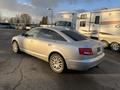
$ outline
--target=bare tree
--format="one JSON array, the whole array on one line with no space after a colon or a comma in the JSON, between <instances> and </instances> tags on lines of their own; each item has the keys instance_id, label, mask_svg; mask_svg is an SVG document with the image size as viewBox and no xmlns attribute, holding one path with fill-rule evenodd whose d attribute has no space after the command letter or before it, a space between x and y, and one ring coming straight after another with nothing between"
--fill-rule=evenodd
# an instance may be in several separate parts
<instances>
[{"instance_id":1,"label":"bare tree","mask_svg":"<svg viewBox=\"0 0 120 90\"><path fill-rule=\"evenodd\" d=\"M16 17L12 17L9 19L9 23L13 24L17 24L17 22Z\"/></svg>"},{"instance_id":2,"label":"bare tree","mask_svg":"<svg viewBox=\"0 0 120 90\"><path fill-rule=\"evenodd\" d=\"M103 10L107 10L109 8L105 7L101 7L103 8L98 8L93 11L96 11Z\"/></svg>"},{"instance_id":3,"label":"bare tree","mask_svg":"<svg viewBox=\"0 0 120 90\"><path fill-rule=\"evenodd\" d=\"M76 13L80 13L88 11L88 10L83 9L79 9L74 11L78 12Z\"/></svg>"},{"instance_id":4,"label":"bare tree","mask_svg":"<svg viewBox=\"0 0 120 90\"><path fill-rule=\"evenodd\" d=\"M28 14L22 13L24 14L21 14L20 18L20 22L24 24L24 25L29 24L31 24L31 16Z\"/></svg>"},{"instance_id":5,"label":"bare tree","mask_svg":"<svg viewBox=\"0 0 120 90\"><path fill-rule=\"evenodd\" d=\"M14 17L9 18L9 23L17 25L20 24L20 15L17 15Z\"/></svg>"},{"instance_id":6,"label":"bare tree","mask_svg":"<svg viewBox=\"0 0 120 90\"><path fill-rule=\"evenodd\" d=\"M2 22L2 18L3 20L1 13L0 14L0 22Z\"/></svg>"},{"instance_id":7,"label":"bare tree","mask_svg":"<svg viewBox=\"0 0 120 90\"><path fill-rule=\"evenodd\" d=\"M40 24L47 25L48 25L48 16L43 16L42 19L39 24L42 25Z\"/></svg>"}]
</instances>

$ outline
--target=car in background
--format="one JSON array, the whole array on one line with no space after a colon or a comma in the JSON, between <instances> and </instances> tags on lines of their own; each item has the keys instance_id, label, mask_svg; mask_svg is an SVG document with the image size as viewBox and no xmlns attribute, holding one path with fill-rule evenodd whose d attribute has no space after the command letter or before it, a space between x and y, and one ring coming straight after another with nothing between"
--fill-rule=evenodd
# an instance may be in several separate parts
<instances>
[{"instance_id":1,"label":"car in background","mask_svg":"<svg viewBox=\"0 0 120 90\"><path fill-rule=\"evenodd\" d=\"M69 21L56 21L55 24L54 28L55 27L59 27L57 28L61 27L66 28L68 30L70 30L72 27L72 23Z\"/></svg>"},{"instance_id":2,"label":"car in background","mask_svg":"<svg viewBox=\"0 0 120 90\"><path fill-rule=\"evenodd\" d=\"M30 30L31 29L31 25L30 24L26 24L28 25L25 25L25 30Z\"/></svg>"},{"instance_id":3,"label":"car in background","mask_svg":"<svg viewBox=\"0 0 120 90\"><path fill-rule=\"evenodd\" d=\"M33 28L38 27L38 25L36 24L29 24L25 25L25 30L29 30Z\"/></svg>"},{"instance_id":4,"label":"car in background","mask_svg":"<svg viewBox=\"0 0 120 90\"><path fill-rule=\"evenodd\" d=\"M39 24L31 24L31 28L39 27Z\"/></svg>"},{"instance_id":5,"label":"car in background","mask_svg":"<svg viewBox=\"0 0 120 90\"><path fill-rule=\"evenodd\" d=\"M66 69L79 70L87 70L100 64L103 60L104 54L105 56L103 44L99 41L93 40L86 37L82 35L75 31L70 30L66 30L54 27L55 28L44 28L36 27L38 28L34 28L21 35L16 36L12 38L12 49L15 53L19 53L20 51L25 52L31 55L39 58L47 62L49 62L49 64L52 70L57 73L61 73L65 71Z\"/></svg>"},{"instance_id":6,"label":"car in background","mask_svg":"<svg viewBox=\"0 0 120 90\"><path fill-rule=\"evenodd\" d=\"M8 30L12 29L15 29L15 25L8 23L0 23L0 29L3 30L10 29Z\"/></svg>"}]
</instances>

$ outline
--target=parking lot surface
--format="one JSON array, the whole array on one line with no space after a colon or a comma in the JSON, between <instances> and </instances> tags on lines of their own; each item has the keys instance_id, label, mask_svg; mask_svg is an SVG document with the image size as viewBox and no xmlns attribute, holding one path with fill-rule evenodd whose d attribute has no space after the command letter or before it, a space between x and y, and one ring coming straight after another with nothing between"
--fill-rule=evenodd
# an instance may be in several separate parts
<instances>
[{"instance_id":1,"label":"parking lot surface","mask_svg":"<svg viewBox=\"0 0 120 90\"><path fill-rule=\"evenodd\" d=\"M12 30L0 30L0 90L120 90L120 52L114 52L109 49L105 49L106 55L103 59L105 60L99 65L99 67L94 68L87 71L75 71L69 70L65 73L61 74L57 74L53 72L52 71L49 66L49 64L37 58L31 56L24 53L18 54L14 54L11 49L11 38L14 36L19 34L23 32L24 31Z\"/></svg>"}]
</instances>

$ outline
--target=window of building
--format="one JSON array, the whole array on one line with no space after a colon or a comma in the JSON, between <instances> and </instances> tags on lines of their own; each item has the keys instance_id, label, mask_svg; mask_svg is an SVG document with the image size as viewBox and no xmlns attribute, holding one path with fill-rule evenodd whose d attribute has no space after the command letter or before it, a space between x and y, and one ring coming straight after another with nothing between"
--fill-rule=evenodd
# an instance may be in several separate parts
<instances>
[{"instance_id":1,"label":"window of building","mask_svg":"<svg viewBox=\"0 0 120 90\"><path fill-rule=\"evenodd\" d=\"M96 16L95 19L95 24L99 24L100 22L100 16Z\"/></svg>"},{"instance_id":2,"label":"window of building","mask_svg":"<svg viewBox=\"0 0 120 90\"><path fill-rule=\"evenodd\" d=\"M81 19L86 19L87 18L87 14L82 14L80 18Z\"/></svg>"},{"instance_id":3,"label":"window of building","mask_svg":"<svg viewBox=\"0 0 120 90\"><path fill-rule=\"evenodd\" d=\"M86 27L86 21L80 21L80 27Z\"/></svg>"}]
</instances>

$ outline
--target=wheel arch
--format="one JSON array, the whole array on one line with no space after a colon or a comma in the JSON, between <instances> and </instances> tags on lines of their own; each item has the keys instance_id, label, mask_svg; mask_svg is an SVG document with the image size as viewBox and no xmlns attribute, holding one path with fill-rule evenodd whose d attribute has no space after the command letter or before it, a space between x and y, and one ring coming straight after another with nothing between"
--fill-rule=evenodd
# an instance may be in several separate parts
<instances>
[{"instance_id":1,"label":"wheel arch","mask_svg":"<svg viewBox=\"0 0 120 90\"><path fill-rule=\"evenodd\" d=\"M20 48L18 40L14 39L13 39L11 43L12 45L14 41L15 42L18 44L19 50Z\"/></svg>"},{"instance_id":2,"label":"wheel arch","mask_svg":"<svg viewBox=\"0 0 120 90\"><path fill-rule=\"evenodd\" d=\"M13 39L11 43L16 42L18 43L18 41L14 39Z\"/></svg>"},{"instance_id":3,"label":"wheel arch","mask_svg":"<svg viewBox=\"0 0 120 90\"><path fill-rule=\"evenodd\" d=\"M104 41L108 43L108 44L112 43L110 41L103 39L99 40L102 41Z\"/></svg>"},{"instance_id":4,"label":"wheel arch","mask_svg":"<svg viewBox=\"0 0 120 90\"><path fill-rule=\"evenodd\" d=\"M18 38L14 37L13 36L11 43L13 43L15 40L18 44L19 43Z\"/></svg>"},{"instance_id":5,"label":"wheel arch","mask_svg":"<svg viewBox=\"0 0 120 90\"><path fill-rule=\"evenodd\" d=\"M107 40L103 39L99 41L103 42L101 43L106 42L107 46L104 46L104 48L106 48L110 46L110 42Z\"/></svg>"},{"instance_id":6,"label":"wheel arch","mask_svg":"<svg viewBox=\"0 0 120 90\"><path fill-rule=\"evenodd\" d=\"M56 51L52 51L48 56L48 63L50 59L50 57L51 55L56 53L60 55L64 60L65 61L65 59L63 55L64 54L59 53L61 52ZM67 62L65 62L65 63L66 63Z\"/></svg>"},{"instance_id":7,"label":"wheel arch","mask_svg":"<svg viewBox=\"0 0 120 90\"><path fill-rule=\"evenodd\" d=\"M120 46L120 42L114 42L116 41L112 42L109 44L118 43Z\"/></svg>"},{"instance_id":8,"label":"wheel arch","mask_svg":"<svg viewBox=\"0 0 120 90\"><path fill-rule=\"evenodd\" d=\"M17 45L18 51L15 53L21 53L21 51L17 40L13 39L15 40L12 40L11 44L13 45L14 41Z\"/></svg>"}]
</instances>

